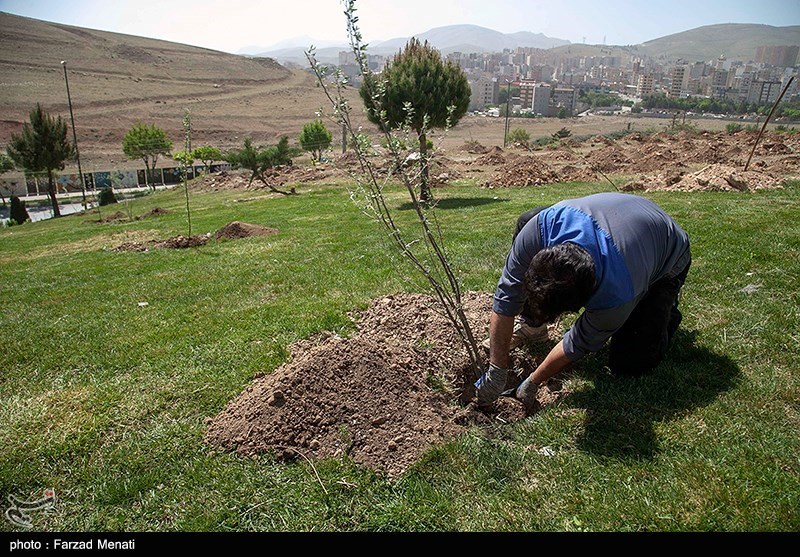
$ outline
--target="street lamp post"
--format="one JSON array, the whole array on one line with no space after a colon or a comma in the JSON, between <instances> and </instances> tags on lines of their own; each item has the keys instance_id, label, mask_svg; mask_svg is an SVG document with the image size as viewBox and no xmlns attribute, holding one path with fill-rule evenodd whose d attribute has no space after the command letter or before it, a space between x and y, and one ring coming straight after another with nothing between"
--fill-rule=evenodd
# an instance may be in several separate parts
<instances>
[{"instance_id":1,"label":"street lamp post","mask_svg":"<svg viewBox=\"0 0 800 557\"><path fill-rule=\"evenodd\" d=\"M87 208L87 204L84 177L82 172L78 148L77 138L70 92L69 88L67 72L66 61L62 60L61 62L64 72L70 114L74 145L82 193L82 201L85 211Z\"/></svg>"},{"instance_id":2,"label":"street lamp post","mask_svg":"<svg viewBox=\"0 0 800 557\"><path fill-rule=\"evenodd\" d=\"M509 129L509 118L510 106L511 88L510 90L511 84L511 80L507 80L507 99L505 120L504 133L504 148L508 147L507 146L507 141Z\"/></svg>"}]
</instances>

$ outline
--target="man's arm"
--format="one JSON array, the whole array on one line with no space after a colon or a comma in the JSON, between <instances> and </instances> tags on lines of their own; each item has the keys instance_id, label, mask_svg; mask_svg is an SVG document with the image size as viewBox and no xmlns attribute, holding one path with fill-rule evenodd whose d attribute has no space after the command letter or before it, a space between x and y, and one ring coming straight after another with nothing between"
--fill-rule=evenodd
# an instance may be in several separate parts
<instances>
[{"instance_id":1,"label":"man's arm","mask_svg":"<svg viewBox=\"0 0 800 557\"><path fill-rule=\"evenodd\" d=\"M560 372L573 363L571 359L564 353L563 340L554 346L544 360L531 375L531 381L537 385L541 385L549 379Z\"/></svg>"},{"instance_id":2,"label":"man's arm","mask_svg":"<svg viewBox=\"0 0 800 557\"><path fill-rule=\"evenodd\" d=\"M513 332L514 324L514 317L500 314L493 311L490 317L490 329L489 333L490 343L490 362L496 366L503 369L507 369L509 365L509 359L510 343Z\"/></svg>"}]
</instances>

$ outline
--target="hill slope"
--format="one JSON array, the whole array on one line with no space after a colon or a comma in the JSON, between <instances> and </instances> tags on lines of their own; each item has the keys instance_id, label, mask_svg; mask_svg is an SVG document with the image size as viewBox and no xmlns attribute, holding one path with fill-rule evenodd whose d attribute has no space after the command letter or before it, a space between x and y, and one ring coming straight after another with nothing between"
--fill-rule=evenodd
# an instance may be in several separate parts
<instances>
[{"instance_id":1,"label":"hill slope","mask_svg":"<svg viewBox=\"0 0 800 557\"><path fill-rule=\"evenodd\" d=\"M688 61L699 61L716 59L723 54L729 59L733 58L748 61L754 59L757 47L763 45L800 45L800 26L777 27L757 24L730 24L709 25L648 41L637 47L639 51L655 58L667 60L682 58Z\"/></svg>"},{"instance_id":2,"label":"hill slope","mask_svg":"<svg viewBox=\"0 0 800 557\"><path fill-rule=\"evenodd\" d=\"M151 122L163 127L176 145L183 143L182 117L186 109L192 114L193 144L211 143L224 149L240 144L245 136L251 136L258 142L272 141L284 133L293 138L299 133L298 122L311 121L325 101L311 74L290 70L268 58L248 58L170 42L74 27L0 13L0 82L3 86L0 98L0 145L8 144L11 132L18 132L37 101L49 112L69 117L63 70L60 61L66 58L82 162L91 170L91 165L122 161L121 138L136 121Z\"/></svg>"}]
</instances>

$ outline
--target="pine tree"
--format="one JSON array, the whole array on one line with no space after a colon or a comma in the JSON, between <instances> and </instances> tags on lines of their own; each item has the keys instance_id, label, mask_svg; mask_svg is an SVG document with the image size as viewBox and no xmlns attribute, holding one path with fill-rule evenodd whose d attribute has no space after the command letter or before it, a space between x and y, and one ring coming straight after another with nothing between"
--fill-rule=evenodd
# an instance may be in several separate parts
<instances>
[{"instance_id":1,"label":"pine tree","mask_svg":"<svg viewBox=\"0 0 800 557\"><path fill-rule=\"evenodd\" d=\"M421 166L420 198L426 202L432 199L428 181L427 132L432 128L442 128L455 125L467 111L470 98L470 87L466 75L458 65L449 61L445 63L439 52L427 43L421 43L413 37L401 52L392 59L380 76L365 76L360 91L370 121L380 126L385 122L391 127L398 127L406 123L418 135Z\"/></svg>"},{"instance_id":2,"label":"pine tree","mask_svg":"<svg viewBox=\"0 0 800 557\"><path fill-rule=\"evenodd\" d=\"M67 125L60 117L54 118L42 110L39 103L30 114L30 123L24 124L21 135L12 134L11 142L8 148L8 154L16 164L28 172L46 172L48 179L48 194L51 200L54 217L61 216L56 195L55 175L57 170L63 170L66 161L75 158L75 152L73 144L67 140Z\"/></svg>"},{"instance_id":3,"label":"pine tree","mask_svg":"<svg viewBox=\"0 0 800 557\"><path fill-rule=\"evenodd\" d=\"M312 159L317 160L321 160L323 150L327 149L330 145L332 140L332 134L326 128L321 120L316 120L305 125L299 139L301 145L303 149L312 153Z\"/></svg>"}]
</instances>

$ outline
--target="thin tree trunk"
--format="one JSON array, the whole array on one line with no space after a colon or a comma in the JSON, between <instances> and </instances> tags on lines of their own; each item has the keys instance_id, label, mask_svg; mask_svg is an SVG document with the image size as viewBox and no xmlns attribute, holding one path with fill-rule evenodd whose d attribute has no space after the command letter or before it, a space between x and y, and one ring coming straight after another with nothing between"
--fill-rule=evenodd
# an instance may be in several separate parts
<instances>
[{"instance_id":1,"label":"thin tree trunk","mask_svg":"<svg viewBox=\"0 0 800 557\"><path fill-rule=\"evenodd\" d=\"M50 196L54 217L60 217L61 215L59 206L57 201L55 183L52 170L48 169L48 195Z\"/></svg>"},{"instance_id":2,"label":"thin tree trunk","mask_svg":"<svg viewBox=\"0 0 800 557\"><path fill-rule=\"evenodd\" d=\"M420 199L423 203L428 204L432 203L433 197L430 189L429 180L429 173L427 151L427 139L424 131L419 133L421 174L420 179Z\"/></svg>"}]
</instances>

